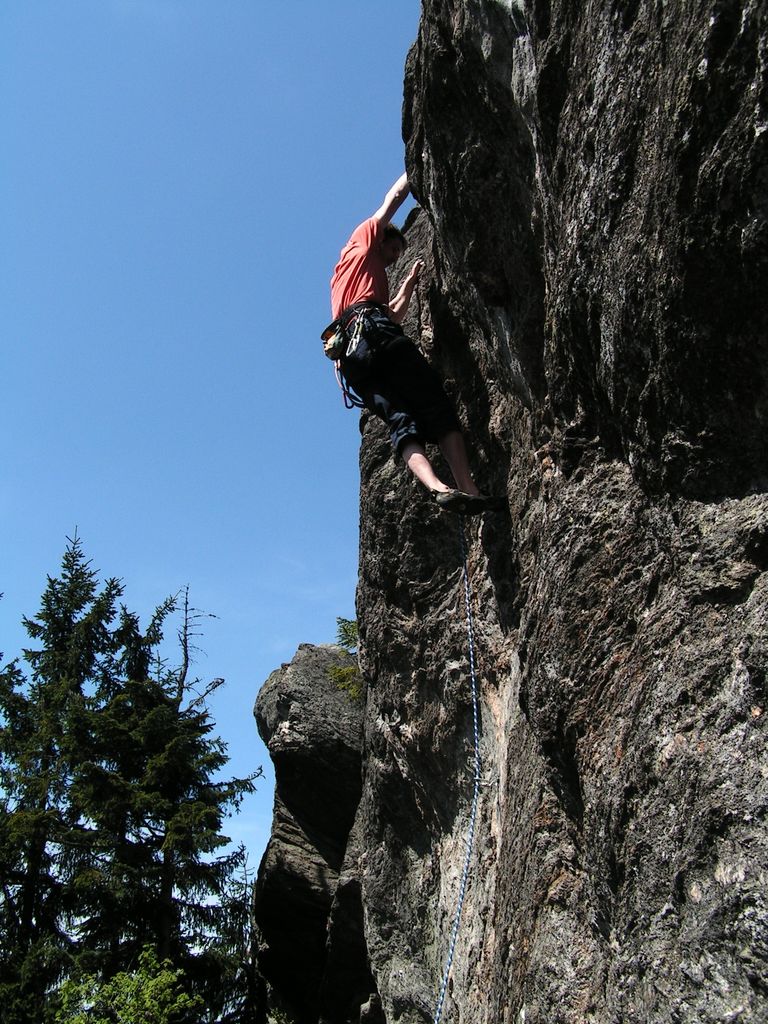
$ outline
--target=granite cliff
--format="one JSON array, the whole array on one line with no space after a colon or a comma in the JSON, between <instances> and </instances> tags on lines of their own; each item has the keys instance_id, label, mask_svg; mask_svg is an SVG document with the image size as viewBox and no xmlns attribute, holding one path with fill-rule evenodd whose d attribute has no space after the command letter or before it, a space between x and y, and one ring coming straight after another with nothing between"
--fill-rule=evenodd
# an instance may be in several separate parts
<instances>
[{"instance_id":1,"label":"granite cliff","mask_svg":"<svg viewBox=\"0 0 768 1024\"><path fill-rule=\"evenodd\" d=\"M596 0L578 5L545 1L424 0L419 34L406 67L404 125L408 172L422 207L407 223L411 250L428 265L406 326L442 373L466 424L479 481L507 498L507 509L467 526L481 704L482 794L470 883L443 1019L468 1024L768 1021L768 763L765 756L768 562L768 302L768 14L762 0ZM362 417L360 567L357 601L364 703L333 694L352 711L343 802L334 780L325 689L303 701L290 695L306 658L344 658L338 649L303 650L281 676L283 691L262 731L277 760L277 826L260 875L261 890L314 888L318 899L255 906L264 934L262 970L281 1003L301 1022L407 1024L432 1020L459 881L472 785L472 728L457 521L439 512L391 457L382 425ZM281 943L281 928L312 939L312 949ZM333 836L315 835L312 813L333 821ZM299 826L280 832L281 814Z\"/></svg>"}]
</instances>

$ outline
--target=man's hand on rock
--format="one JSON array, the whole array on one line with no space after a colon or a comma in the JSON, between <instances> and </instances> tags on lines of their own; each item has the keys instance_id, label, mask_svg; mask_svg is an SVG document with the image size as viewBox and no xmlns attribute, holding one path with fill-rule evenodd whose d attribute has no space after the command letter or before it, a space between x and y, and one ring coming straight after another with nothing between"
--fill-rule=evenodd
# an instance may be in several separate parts
<instances>
[{"instance_id":1,"label":"man's hand on rock","mask_svg":"<svg viewBox=\"0 0 768 1024\"><path fill-rule=\"evenodd\" d=\"M409 278L413 279L417 279L424 267L424 263L422 259L417 259L414 263L409 273Z\"/></svg>"}]
</instances>

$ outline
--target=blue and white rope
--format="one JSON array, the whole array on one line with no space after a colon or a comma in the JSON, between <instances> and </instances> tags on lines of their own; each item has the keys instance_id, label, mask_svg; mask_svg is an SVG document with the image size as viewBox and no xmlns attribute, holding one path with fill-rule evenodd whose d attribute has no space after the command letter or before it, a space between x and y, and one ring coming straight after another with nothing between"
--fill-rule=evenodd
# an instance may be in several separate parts
<instances>
[{"instance_id":1,"label":"blue and white rope","mask_svg":"<svg viewBox=\"0 0 768 1024\"><path fill-rule=\"evenodd\" d=\"M473 848L481 778L481 768L479 726L478 691L475 666L474 634L468 566L468 556L463 517L459 517L459 530L463 567L464 590L468 640L474 739L474 786L466 844L466 851L459 891L458 900L453 922L448 953L446 961L439 995L432 1024L439 1024L447 991L448 983L455 952L459 928L466 892Z\"/></svg>"}]
</instances>

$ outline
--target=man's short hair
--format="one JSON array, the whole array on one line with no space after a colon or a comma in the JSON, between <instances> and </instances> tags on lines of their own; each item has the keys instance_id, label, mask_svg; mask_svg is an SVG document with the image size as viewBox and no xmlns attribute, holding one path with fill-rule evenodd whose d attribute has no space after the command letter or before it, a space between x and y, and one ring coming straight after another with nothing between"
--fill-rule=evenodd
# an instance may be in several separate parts
<instances>
[{"instance_id":1,"label":"man's short hair","mask_svg":"<svg viewBox=\"0 0 768 1024\"><path fill-rule=\"evenodd\" d=\"M408 243L406 238L401 230L393 224L387 224L384 229L383 236L383 241L388 241L394 238L400 239L404 251L407 247Z\"/></svg>"}]
</instances>

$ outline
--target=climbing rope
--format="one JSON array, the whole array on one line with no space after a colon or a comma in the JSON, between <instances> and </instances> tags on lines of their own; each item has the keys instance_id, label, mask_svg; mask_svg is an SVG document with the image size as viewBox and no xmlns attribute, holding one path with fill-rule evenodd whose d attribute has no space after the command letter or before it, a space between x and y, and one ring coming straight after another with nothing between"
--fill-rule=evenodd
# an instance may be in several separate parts
<instances>
[{"instance_id":1,"label":"climbing rope","mask_svg":"<svg viewBox=\"0 0 768 1024\"><path fill-rule=\"evenodd\" d=\"M449 977L454 957L460 923L466 892L473 848L481 778L481 766L479 732L478 690L475 665L473 620L471 606L471 595L469 578L467 545L464 527L464 518L459 516L459 532L463 569L465 608L467 627L474 737L474 785L466 844L466 851L459 890L458 900L452 927L449 948L434 1016L432 1024L439 1024L447 991Z\"/></svg>"},{"instance_id":2,"label":"climbing rope","mask_svg":"<svg viewBox=\"0 0 768 1024\"><path fill-rule=\"evenodd\" d=\"M365 403L356 395L351 391L341 370L340 361L337 360L335 364L335 374L338 385L342 392L345 408L350 409L357 408L361 409L365 408Z\"/></svg>"}]
</instances>

